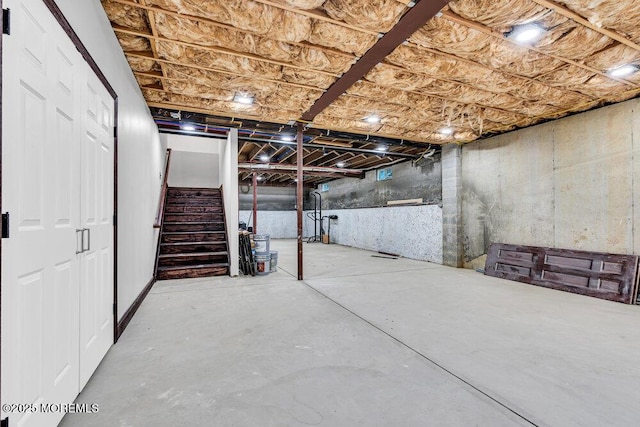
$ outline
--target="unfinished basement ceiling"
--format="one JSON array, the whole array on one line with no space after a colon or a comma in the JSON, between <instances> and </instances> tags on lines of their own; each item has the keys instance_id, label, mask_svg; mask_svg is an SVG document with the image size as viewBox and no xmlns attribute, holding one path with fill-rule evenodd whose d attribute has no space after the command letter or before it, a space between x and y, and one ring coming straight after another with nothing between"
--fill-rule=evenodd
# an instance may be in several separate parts
<instances>
[{"instance_id":1,"label":"unfinished basement ceiling","mask_svg":"<svg viewBox=\"0 0 640 427\"><path fill-rule=\"evenodd\" d=\"M294 186L297 168L296 161L296 126L242 119L233 119L206 114L172 110L151 107L151 112L161 132L188 135L214 137L226 137L229 128L238 128L239 150L238 156L239 166L239 181L241 185L251 185L254 171L261 185L284 186ZM336 179L346 177L363 178L365 171L391 166L397 163L411 161L416 165L438 158L441 147L406 141L374 136L363 137L357 134L309 128L304 131L303 143L304 175L304 186L311 187Z\"/></svg>"},{"instance_id":2,"label":"unfinished basement ceiling","mask_svg":"<svg viewBox=\"0 0 640 427\"><path fill-rule=\"evenodd\" d=\"M428 143L469 142L481 138L632 98L640 94L640 3L632 0L455 0L408 39L313 120L312 127ZM410 10L411 1L401 0L103 0L103 4L150 107L285 124L300 119L317 99ZM542 31L538 38L527 42L516 40L526 24L534 24ZM252 106L233 101L239 93L255 98ZM381 121L373 124L364 119L376 114Z\"/></svg>"}]
</instances>

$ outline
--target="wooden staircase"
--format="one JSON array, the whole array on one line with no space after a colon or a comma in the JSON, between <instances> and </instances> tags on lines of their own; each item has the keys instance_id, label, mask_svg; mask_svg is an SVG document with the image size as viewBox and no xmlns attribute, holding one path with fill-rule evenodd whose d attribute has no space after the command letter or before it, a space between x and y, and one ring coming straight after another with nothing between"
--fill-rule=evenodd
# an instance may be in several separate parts
<instances>
[{"instance_id":1,"label":"wooden staircase","mask_svg":"<svg viewBox=\"0 0 640 427\"><path fill-rule=\"evenodd\" d=\"M229 261L228 246L222 197L220 189L200 188L187 188L169 187L167 192L158 253L156 272L157 280L202 277L229 275Z\"/></svg>"}]
</instances>

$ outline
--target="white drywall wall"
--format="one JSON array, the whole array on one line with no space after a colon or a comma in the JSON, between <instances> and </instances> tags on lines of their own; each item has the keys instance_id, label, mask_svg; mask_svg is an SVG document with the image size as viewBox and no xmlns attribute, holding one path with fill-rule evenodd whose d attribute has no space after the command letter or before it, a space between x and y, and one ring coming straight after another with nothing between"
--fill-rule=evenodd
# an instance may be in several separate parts
<instances>
[{"instance_id":1,"label":"white drywall wall","mask_svg":"<svg viewBox=\"0 0 640 427\"><path fill-rule=\"evenodd\" d=\"M168 183L170 187L220 188L219 154L214 154L179 151L172 150L170 169L168 179Z\"/></svg>"},{"instance_id":2,"label":"white drywall wall","mask_svg":"<svg viewBox=\"0 0 640 427\"><path fill-rule=\"evenodd\" d=\"M238 219L238 210L239 206L238 193L238 133L237 129L231 129L228 136L228 140L223 144L219 159L220 159L220 175L222 184L228 241L228 245L230 268L230 276L237 276L239 273L239 265L238 256L239 252Z\"/></svg>"},{"instance_id":3,"label":"white drywall wall","mask_svg":"<svg viewBox=\"0 0 640 427\"><path fill-rule=\"evenodd\" d=\"M220 171L220 152L226 143L225 139L169 134L161 134L161 140L165 142L168 148L172 149L171 164L168 180L170 187L188 187L219 188L221 184Z\"/></svg>"},{"instance_id":4,"label":"white drywall wall","mask_svg":"<svg viewBox=\"0 0 640 427\"><path fill-rule=\"evenodd\" d=\"M131 305L147 283L152 279L158 233L153 227L161 187L161 176L163 172L166 146L160 140L159 134L136 81L99 1L57 0L56 2L118 95L118 258L118 317L120 318Z\"/></svg>"},{"instance_id":5,"label":"white drywall wall","mask_svg":"<svg viewBox=\"0 0 640 427\"><path fill-rule=\"evenodd\" d=\"M226 142L226 139L222 138L211 138L205 137L170 134L165 133L160 136L161 140L165 142L168 148L179 151L215 154L220 154L222 148Z\"/></svg>"}]
</instances>

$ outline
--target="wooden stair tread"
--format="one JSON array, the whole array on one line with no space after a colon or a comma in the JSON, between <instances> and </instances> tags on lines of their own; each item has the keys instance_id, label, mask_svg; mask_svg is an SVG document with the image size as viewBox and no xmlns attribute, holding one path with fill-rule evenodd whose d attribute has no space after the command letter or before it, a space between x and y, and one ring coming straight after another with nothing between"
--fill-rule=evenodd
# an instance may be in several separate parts
<instances>
[{"instance_id":1,"label":"wooden stair tread","mask_svg":"<svg viewBox=\"0 0 640 427\"><path fill-rule=\"evenodd\" d=\"M225 231L199 231L195 232L187 231L173 231L175 232L165 231L167 232L163 232L163 234L168 235L181 235L202 234L225 234Z\"/></svg>"},{"instance_id":2,"label":"wooden stair tread","mask_svg":"<svg viewBox=\"0 0 640 427\"><path fill-rule=\"evenodd\" d=\"M170 187L168 190L163 219L162 229L156 263L156 276L159 280L219 276L229 274L230 262L224 212L224 205L220 189L197 187Z\"/></svg>"},{"instance_id":3,"label":"wooden stair tread","mask_svg":"<svg viewBox=\"0 0 640 427\"><path fill-rule=\"evenodd\" d=\"M226 241L212 241L205 240L201 241L197 241L175 242L169 242L161 243L161 246L178 246L185 245L183 246L202 245L217 245L226 244ZM194 234L192 233L186 232L188 233L183 233L186 234Z\"/></svg>"},{"instance_id":4,"label":"wooden stair tread","mask_svg":"<svg viewBox=\"0 0 640 427\"><path fill-rule=\"evenodd\" d=\"M170 222L164 222L165 225L169 225L188 224L214 224L212 223L220 224L224 224L224 222L222 221L172 221Z\"/></svg>"},{"instance_id":5,"label":"wooden stair tread","mask_svg":"<svg viewBox=\"0 0 640 427\"><path fill-rule=\"evenodd\" d=\"M168 187L169 191L173 190L188 191L192 190L193 191L200 191L204 190L209 191L215 191L219 192L220 190L219 188L211 187Z\"/></svg>"},{"instance_id":6,"label":"wooden stair tread","mask_svg":"<svg viewBox=\"0 0 640 427\"><path fill-rule=\"evenodd\" d=\"M229 267L229 263L210 263L208 264L201 264L185 266L159 266L158 269L159 271L174 270L183 270L198 269L202 269L216 267Z\"/></svg>"},{"instance_id":7,"label":"wooden stair tread","mask_svg":"<svg viewBox=\"0 0 640 427\"><path fill-rule=\"evenodd\" d=\"M163 258L169 258L192 257L213 256L228 255L228 251L221 251L217 252L206 252L186 253L166 254L162 254L158 257Z\"/></svg>"},{"instance_id":8,"label":"wooden stair tread","mask_svg":"<svg viewBox=\"0 0 640 427\"><path fill-rule=\"evenodd\" d=\"M164 215L167 216L174 216L185 217L189 216L198 215L218 216L222 213L218 212L168 212Z\"/></svg>"}]
</instances>

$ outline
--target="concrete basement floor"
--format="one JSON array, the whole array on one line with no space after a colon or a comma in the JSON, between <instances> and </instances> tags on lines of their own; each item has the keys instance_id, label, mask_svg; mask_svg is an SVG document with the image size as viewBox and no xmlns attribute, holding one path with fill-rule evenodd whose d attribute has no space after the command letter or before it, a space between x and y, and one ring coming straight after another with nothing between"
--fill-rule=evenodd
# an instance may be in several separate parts
<instances>
[{"instance_id":1,"label":"concrete basement floor","mask_svg":"<svg viewBox=\"0 0 640 427\"><path fill-rule=\"evenodd\" d=\"M279 251L279 272L267 276L163 281L156 284L118 343L113 346L77 401L101 405L98 414L68 414L61 426L285 426L308 425L337 426L640 426L640 306L629 306L487 277L476 272L405 259L373 258L374 253L340 246L305 243L305 282L296 282L296 241L274 240L271 248Z\"/></svg>"}]
</instances>

